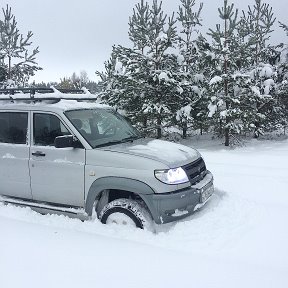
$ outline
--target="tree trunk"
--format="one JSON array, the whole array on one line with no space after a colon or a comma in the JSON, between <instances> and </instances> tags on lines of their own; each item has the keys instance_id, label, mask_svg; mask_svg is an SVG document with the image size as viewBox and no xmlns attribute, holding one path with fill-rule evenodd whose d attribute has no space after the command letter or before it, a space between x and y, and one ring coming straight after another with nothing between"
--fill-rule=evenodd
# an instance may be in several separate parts
<instances>
[{"instance_id":1,"label":"tree trunk","mask_svg":"<svg viewBox=\"0 0 288 288\"><path fill-rule=\"evenodd\" d=\"M230 143L229 142L230 138L229 140L229 128L225 128L225 146L227 146L228 147Z\"/></svg>"},{"instance_id":2,"label":"tree trunk","mask_svg":"<svg viewBox=\"0 0 288 288\"><path fill-rule=\"evenodd\" d=\"M223 124L221 119L220 118L219 125L219 134L218 132L220 138L221 137L223 136Z\"/></svg>"},{"instance_id":3,"label":"tree trunk","mask_svg":"<svg viewBox=\"0 0 288 288\"><path fill-rule=\"evenodd\" d=\"M226 102L226 110L230 109L229 108L228 101L227 103L228 93L228 84L227 77L228 67L226 50L225 49L224 61L224 66L226 77L224 83L225 94ZM229 142L229 131L230 129L226 127L224 131L225 135L225 146L227 146L228 147L230 143ZM225 43L224 45L226 49L227 46L227 19L225 19ZM229 121L226 115L226 125L227 125Z\"/></svg>"},{"instance_id":4,"label":"tree trunk","mask_svg":"<svg viewBox=\"0 0 288 288\"><path fill-rule=\"evenodd\" d=\"M146 129L147 128L147 124L148 118L147 120L147 115L144 115L143 118L143 128Z\"/></svg>"},{"instance_id":5,"label":"tree trunk","mask_svg":"<svg viewBox=\"0 0 288 288\"><path fill-rule=\"evenodd\" d=\"M255 127L254 132L254 137L255 139L259 138L259 134L258 130L260 126L259 122L257 121L254 122Z\"/></svg>"},{"instance_id":6,"label":"tree trunk","mask_svg":"<svg viewBox=\"0 0 288 288\"><path fill-rule=\"evenodd\" d=\"M161 124L161 117L159 114L157 117L157 139L160 139L162 137Z\"/></svg>"},{"instance_id":7,"label":"tree trunk","mask_svg":"<svg viewBox=\"0 0 288 288\"><path fill-rule=\"evenodd\" d=\"M8 78L10 81L11 77L11 58L12 57L8 56Z\"/></svg>"},{"instance_id":8,"label":"tree trunk","mask_svg":"<svg viewBox=\"0 0 288 288\"><path fill-rule=\"evenodd\" d=\"M185 121L182 131L182 138L185 139L187 138L187 124Z\"/></svg>"}]
</instances>

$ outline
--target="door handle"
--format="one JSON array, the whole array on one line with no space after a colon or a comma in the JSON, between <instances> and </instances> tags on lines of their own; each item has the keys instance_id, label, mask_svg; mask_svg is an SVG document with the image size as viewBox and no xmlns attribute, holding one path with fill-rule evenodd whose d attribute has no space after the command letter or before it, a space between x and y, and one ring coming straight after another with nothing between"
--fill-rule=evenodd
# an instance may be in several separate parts
<instances>
[{"instance_id":1,"label":"door handle","mask_svg":"<svg viewBox=\"0 0 288 288\"><path fill-rule=\"evenodd\" d=\"M32 152L32 155L38 157L44 157L46 154L45 153L40 151L35 151L37 152Z\"/></svg>"}]
</instances>

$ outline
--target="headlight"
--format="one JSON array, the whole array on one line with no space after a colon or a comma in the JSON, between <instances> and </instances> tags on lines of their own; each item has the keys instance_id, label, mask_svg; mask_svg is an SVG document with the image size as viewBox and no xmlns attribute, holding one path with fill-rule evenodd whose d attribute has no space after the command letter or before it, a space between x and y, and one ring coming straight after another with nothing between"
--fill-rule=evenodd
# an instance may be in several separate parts
<instances>
[{"instance_id":1,"label":"headlight","mask_svg":"<svg viewBox=\"0 0 288 288\"><path fill-rule=\"evenodd\" d=\"M162 182L166 184L179 184L184 183L189 181L189 180L185 171L180 167L178 168L171 169L167 170L155 170L155 177Z\"/></svg>"}]
</instances>

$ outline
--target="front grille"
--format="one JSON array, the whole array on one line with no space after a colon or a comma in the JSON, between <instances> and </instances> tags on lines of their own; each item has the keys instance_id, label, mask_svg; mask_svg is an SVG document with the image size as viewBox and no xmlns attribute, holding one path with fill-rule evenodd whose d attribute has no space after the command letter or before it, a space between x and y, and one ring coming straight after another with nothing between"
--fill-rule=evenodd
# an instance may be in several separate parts
<instances>
[{"instance_id":1,"label":"front grille","mask_svg":"<svg viewBox=\"0 0 288 288\"><path fill-rule=\"evenodd\" d=\"M182 167L185 170L188 177L192 185L195 184L203 179L207 173L206 166L204 160L201 158L197 159L197 160Z\"/></svg>"}]
</instances>

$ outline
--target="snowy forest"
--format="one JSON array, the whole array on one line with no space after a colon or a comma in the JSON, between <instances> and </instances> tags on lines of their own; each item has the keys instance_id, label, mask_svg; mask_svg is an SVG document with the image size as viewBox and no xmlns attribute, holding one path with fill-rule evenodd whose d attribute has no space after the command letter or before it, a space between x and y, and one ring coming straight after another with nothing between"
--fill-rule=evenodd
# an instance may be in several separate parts
<instances>
[{"instance_id":1,"label":"snowy forest","mask_svg":"<svg viewBox=\"0 0 288 288\"><path fill-rule=\"evenodd\" d=\"M15 18L8 6L4 9L0 21L0 86L52 85L65 88L85 86L98 95L102 102L109 104L125 115L134 124L147 135L158 138L180 134L184 139L193 133L204 133L209 132L223 138L226 146L241 136L248 136L258 137L265 133L285 133L288 121L288 24L279 22L273 12L273 7L261 0L257 0L244 11L239 11L231 1L223 0L223 6L218 8L218 24L212 28L202 26L202 12L203 4L194 0L179 0L179 9L171 15L167 15L162 6L162 2L157 0L149 1L141 0L134 8L129 19L129 48L118 45L113 46L111 56L105 63L105 71L96 71L98 83L89 80L84 70L79 76L74 73L71 77L65 77L58 83L29 83L29 78L41 68L35 63L39 48L31 49L33 32L28 32L26 37L19 32ZM287 37L282 43L272 44L270 38L276 26L280 26L286 33Z\"/></svg>"}]
</instances>

